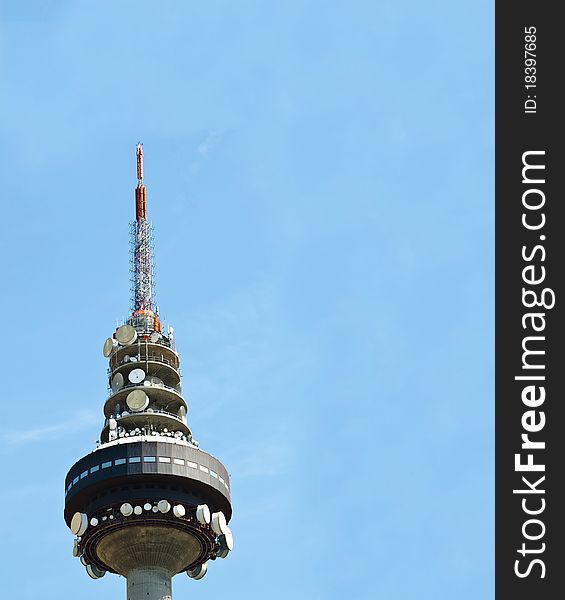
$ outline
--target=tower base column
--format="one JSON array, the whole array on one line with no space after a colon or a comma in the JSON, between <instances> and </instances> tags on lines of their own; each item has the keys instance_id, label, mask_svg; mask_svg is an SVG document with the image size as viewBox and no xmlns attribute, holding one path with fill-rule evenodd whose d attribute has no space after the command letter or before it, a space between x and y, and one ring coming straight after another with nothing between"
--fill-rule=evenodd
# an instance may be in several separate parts
<instances>
[{"instance_id":1,"label":"tower base column","mask_svg":"<svg viewBox=\"0 0 565 600\"><path fill-rule=\"evenodd\" d=\"M129 572L127 579L127 600L172 600L172 588L171 575L168 571L158 568L139 568Z\"/></svg>"}]
</instances>

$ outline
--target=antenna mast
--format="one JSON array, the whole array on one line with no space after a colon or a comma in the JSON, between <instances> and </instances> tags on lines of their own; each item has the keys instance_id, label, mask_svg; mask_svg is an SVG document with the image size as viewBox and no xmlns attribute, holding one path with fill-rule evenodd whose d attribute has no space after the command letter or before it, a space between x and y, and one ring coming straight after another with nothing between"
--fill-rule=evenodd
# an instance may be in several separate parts
<instances>
[{"instance_id":1,"label":"antenna mast","mask_svg":"<svg viewBox=\"0 0 565 600\"><path fill-rule=\"evenodd\" d=\"M132 307L133 315L144 314L148 316L153 316L153 286L152 225L147 221L146 198L146 188L143 182L143 144L137 143L136 150L137 178L138 182L135 191L136 213L136 220L130 224L131 238L131 277Z\"/></svg>"}]
</instances>

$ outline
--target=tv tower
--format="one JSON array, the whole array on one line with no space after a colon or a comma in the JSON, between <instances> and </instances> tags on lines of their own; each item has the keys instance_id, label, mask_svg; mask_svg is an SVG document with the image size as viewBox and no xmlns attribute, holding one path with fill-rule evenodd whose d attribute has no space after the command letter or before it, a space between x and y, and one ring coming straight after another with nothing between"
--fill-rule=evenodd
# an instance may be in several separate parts
<instances>
[{"instance_id":1,"label":"tv tower","mask_svg":"<svg viewBox=\"0 0 565 600\"><path fill-rule=\"evenodd\" d=\"M109 359L108 378L108 396L104 404L104 424L97 448L76 462L70 469L65 480L65 520L74 535L73 555L79 559L92 579L99 579L107 572L119 574L127 578L127 600L172 600L171 578L182 571L195 580L205 576L210 561L226 557L233 547L233 538L228 523L232 514L228 473L220 461L199 448L187 423L187 404L182 394L179 361L171 327L164 333L153 294L152 228L146 212L146 188L143 181L143 147L139 143L136 147L137 185L135 191L136 219L131 225L131 257L132 315L104 342L103 355Z\"/></svg>"}]
</instances>

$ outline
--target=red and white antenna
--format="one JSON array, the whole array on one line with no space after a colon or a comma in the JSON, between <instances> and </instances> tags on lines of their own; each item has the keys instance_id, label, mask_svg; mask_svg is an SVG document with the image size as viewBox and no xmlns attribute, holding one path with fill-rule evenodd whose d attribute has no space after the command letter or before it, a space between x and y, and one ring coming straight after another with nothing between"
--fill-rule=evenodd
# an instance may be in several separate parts
<instances>
[{"instance_id":1,"label":"red and white antenna","mask_svg":"<svg viewBox=\"0 0 565 600\"><path fill-rule=\"evenodd\" d=\"M147 220L146 195L146 188L143 182L143 145L139 142L136 146L137 184L135 191L136 213L136 219L131 225L131 274L132 308L133 312L140 311L153 311L153 268L152 245L152 226Z\"/></svg>"}]
</instances>

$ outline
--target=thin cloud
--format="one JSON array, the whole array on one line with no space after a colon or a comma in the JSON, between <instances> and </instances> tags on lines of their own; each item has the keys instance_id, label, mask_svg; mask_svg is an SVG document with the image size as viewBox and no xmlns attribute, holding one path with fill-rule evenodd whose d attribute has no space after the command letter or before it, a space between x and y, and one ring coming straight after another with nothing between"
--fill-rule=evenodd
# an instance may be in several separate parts
<instances>
[{"instance_id":1,"label":"thin cloud","mask_svg":"<svg viewBox=\"0 0 565 600\"><path fill-rule=\"evenodd\" d=\"M203 142L201 142L197 149L199 154L204 157L208 155L211 150L216 146L221 136L218 131L210 131L207 135Z\"/></svg>"},{"instance_id":2,"label":"thin cloud","mask_svg":"<svg viewBox=\"0 0 565 600\"><path fill-rule=\"evenodd\" d=\"M3 445L9 445L13 446L22 445L48 440L53 441L68 437L70 433L83 429L101 420L99 416L96 412L81 411L66 419L55 423L0 434L0 440Z\"/></svg>"}]
</instances>

